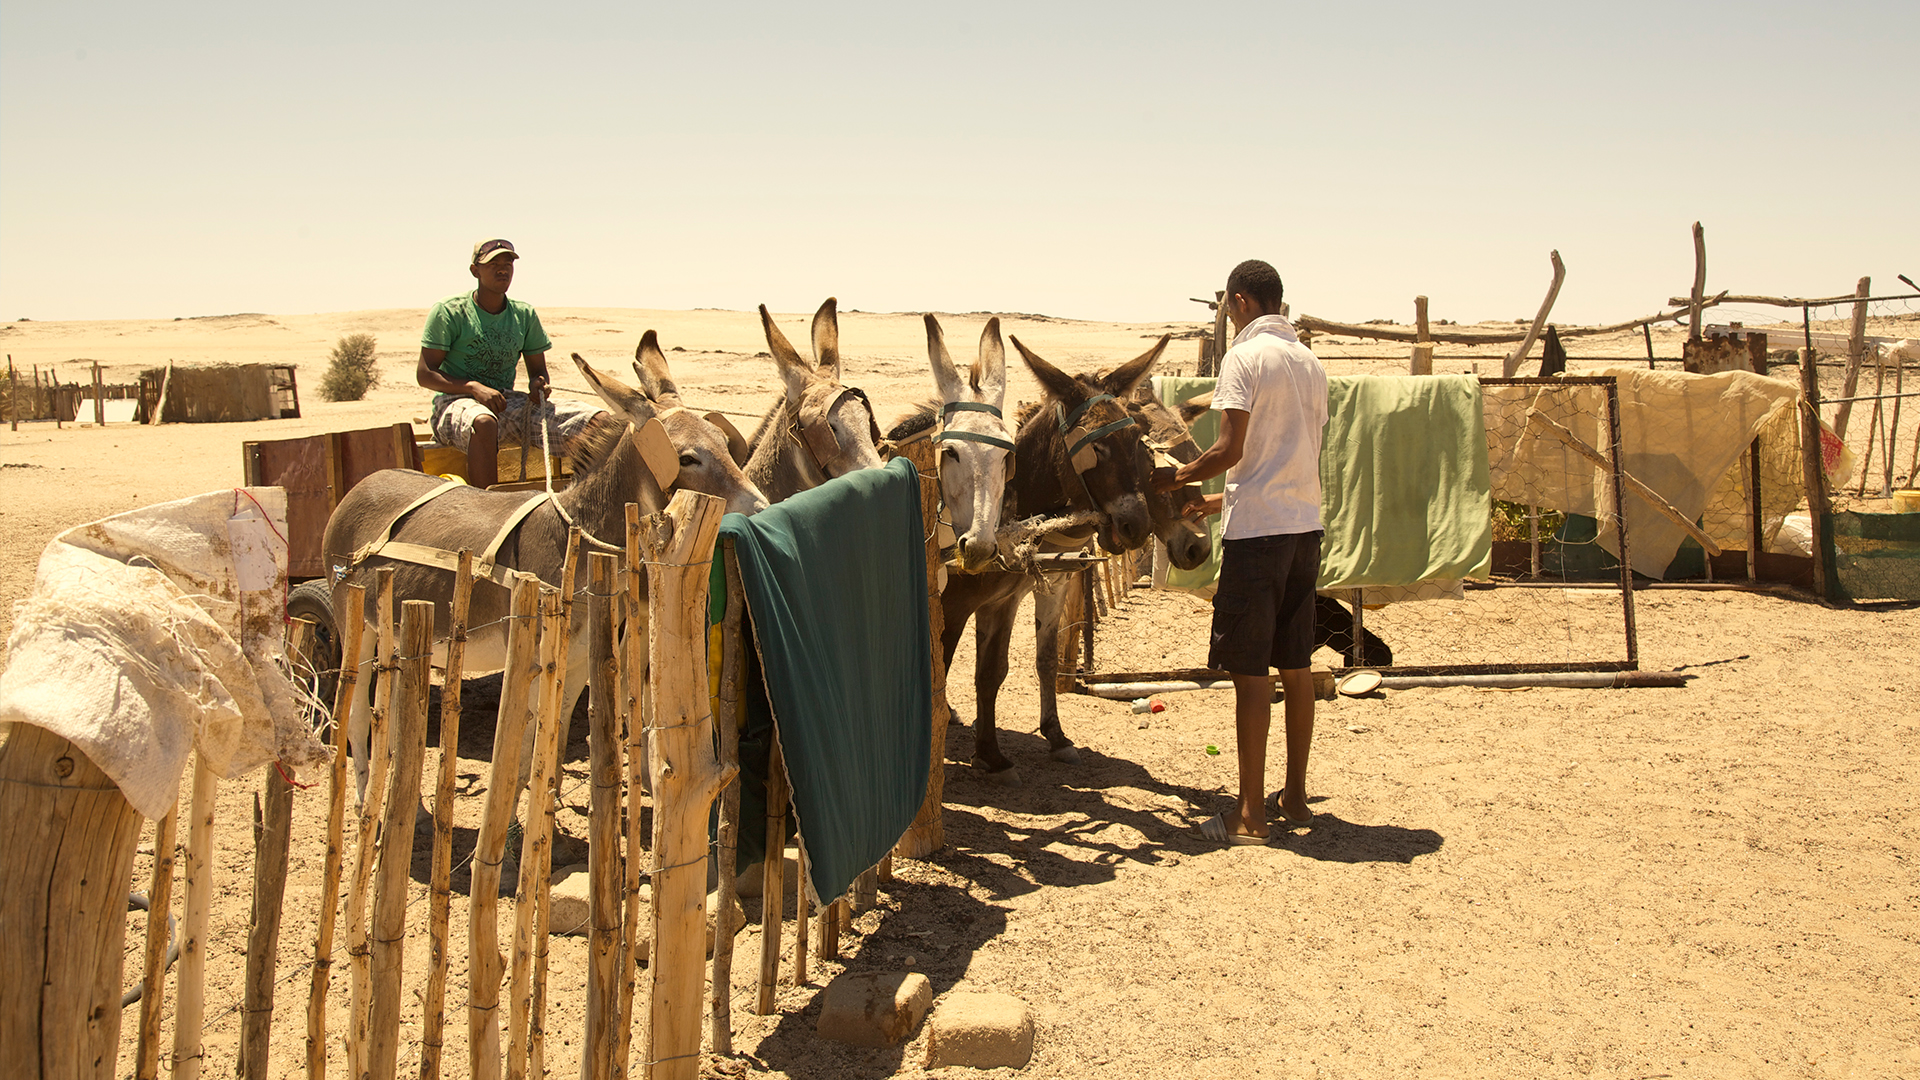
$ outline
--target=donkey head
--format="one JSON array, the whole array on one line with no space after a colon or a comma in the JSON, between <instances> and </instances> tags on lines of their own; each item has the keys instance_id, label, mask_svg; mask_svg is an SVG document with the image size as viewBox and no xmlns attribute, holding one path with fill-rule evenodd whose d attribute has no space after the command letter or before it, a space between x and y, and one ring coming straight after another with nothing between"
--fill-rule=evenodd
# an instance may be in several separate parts
<instances>
[{"instance_id":1,"label":"donkey head","mask_svg":"<svg viewBox=\"0 0 1920 1080\"><path fill-rule=\"evenodd\" d=\"M943 499L957 537L957 556L963 572L980 573L997 554L996 537L1014 446L1002 414L1006 383L1005 355L998 317L990 319L981 335L978 359L963 378L945 347L941 326L931 313L925 318L930 365L941 403L941 431L933 437L940 443L939 465Z\"/></svg>"},{"instance_id":2,"label":"donkey head","mask_svg":"<svg viewBox=\"0 0 1920 1080\"><path fill-rule=\"evenodd\" d=\"M883 464L876 446L881 437L870 403L862 390L841 384L836 299L828 298L817 311L810 327L815 364L801 357L771 318L764 304L758 307L765 335L786 389L786 408L796 439L822 474L833 478L859 469L876 468Z\"/></svg>"},{"instance_id":3,"label":"donkey head","mask_svg":"<svg viewBox=\"0 0 1920 1080\"><path fill-rule=\"evenodd\" d=\"M637 349L634 367L642 385L638 390L592 367L577 352L572 358L592 387L615 414L642 426L650 419L659 419L679 457L679 470L673 486L724 498L730 511L751 515L769 504L766 498L741 470L747 443L724 417L716 412L701 416L683 405L654 331L647 330Z\"/></svg>"},{"instance_id":4,"label":"donkey head","mask_svg":"<svg viewBox=\"0 0 1920 1080\"><path fill-rule=\"evenodd\" d=\"M1144 354L1103 376L1071 376L1031 352L1015 338L1010 339L1052 401L1056 444L1054 463L1070 496L1082 486L1094 509L1104 516L1099 533L1101 546L1113 554L1140 548L1152 534L1153 523L1147 502L1154 460L1143 438L1144 431L1122 404L1149 372L1169 340L1165 335Z\"/></svg>"},{"instance_id":5,"label":"donkey head","mask_svg":"<svg viewBox=\"0 0 1920 1080\"><path fill-rule=\"evenodd\" d=\"M1199 485L1192 484L1173 492L1151 492L1147 497L1155 535L1166 547L1170 563L1182 570L1193 570L1207 561L1212 548L1209 530L1184 515L1183 508L1199 494ZM1182 416L1167 407L1152 393L1150 383L1143 383L1138 386L1129 402L1129 409L1145 431L1145 440L1160 465L1183 464L1198 458L1201 451Z\"/></svg>"}]
</instances>

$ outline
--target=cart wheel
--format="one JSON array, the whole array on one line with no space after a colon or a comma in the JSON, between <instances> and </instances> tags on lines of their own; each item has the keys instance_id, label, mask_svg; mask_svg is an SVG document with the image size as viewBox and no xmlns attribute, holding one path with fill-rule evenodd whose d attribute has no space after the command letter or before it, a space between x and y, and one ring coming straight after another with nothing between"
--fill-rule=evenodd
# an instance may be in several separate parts
<instances>
[{"instance_id":1,"label":"cart wheel","mask_svg":"<svg viewBox=\"0 0 1920 1080\"><path fill-rule=\"evenodd\" d=\"M319 715L323 722L330 716L334 701L341 662L341 645L331 606L331 588L325 578L303 582L290 591L287 603L287 616L307 619L315 624L310 655L304 658L296 658L304 676L311 672L312 686L320 702Z\"/></svg>"}]
</instances>

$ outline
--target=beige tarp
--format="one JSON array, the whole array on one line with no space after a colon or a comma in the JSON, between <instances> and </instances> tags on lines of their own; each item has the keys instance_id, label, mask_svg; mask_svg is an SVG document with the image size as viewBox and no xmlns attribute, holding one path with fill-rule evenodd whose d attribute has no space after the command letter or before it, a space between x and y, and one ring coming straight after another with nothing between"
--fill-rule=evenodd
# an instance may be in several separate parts
<instances>
[{"instance_id":1,"label":"beige tarp","mask_svg":"<svg viewBox=\"0 0 1920 1080\"><path fill-rule=\"evenodd\" d=\"M74 528L52 540L42 554L32 594L16 607L8 666L0 676L0 722L30 723L73 741L117 784L137 811L155 819L173 807L189 751L197 747L217 776L234 778L276 759L296 768L325 761L330 751L307 731L285 663L283 642L286 589L286 496L281 488L264 487L226 490L142 508Z\"/></svg>"},{"instance_id":2,"label":"beige tarp","mask_svg":"<svg viewBox=\"0 0 1920 1080\"><path fill-rule=\"evenodd\" d=\"M1707 532L1720 543L1745 548L1745 480L1740 461L1756 436L1762 437L1761 492L1772 529L1803 494L1798 468L1797 383L1735 370L1707 375L1615 367L1594 374L1618 377L1625 470L1652 488L1690 520L1697 520L1712 507ZM1599 544L1618 555L1610 475L1551 437L1526 435L1528 410L1537 406L1590 446L1607 453L1604 398L1599 388L1494 385L1484 388L1493 498L1597 517L1602 523ZM1686 534L1680 527L1630 492L1624 501L1634 570L1655 579L1663 576Z\"/></svg>"}]
</instances>

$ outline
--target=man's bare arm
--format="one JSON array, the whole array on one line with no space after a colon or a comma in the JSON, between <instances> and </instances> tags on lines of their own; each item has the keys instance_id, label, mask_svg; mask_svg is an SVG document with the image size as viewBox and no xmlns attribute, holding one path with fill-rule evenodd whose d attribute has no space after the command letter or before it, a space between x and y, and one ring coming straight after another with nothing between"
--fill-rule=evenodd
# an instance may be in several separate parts
<instances>
[{"instance_id":1,"label":"man's bare arm","mask_svg":"<svg viewBox=\"0 0 1920 1080\"><path fill-rule=\"evenodd\" d=\"M440 369L446 358L446 351L422 346L416 369L416 381L422 387L436 392L470 397L497 414L504 408L504 396L498 391L479 382L456 380L444 374Z\"/></svg>"},{"instance_id":2,"label":"man's bare arm","mask_svg":"<svg viewBox=\"0 0 1920 1080\"><path fill-rule=\"evenodd\" d=\"M1250 415L1246 410L1228 409L1222 411L1219 436L1214 444L1191 462L1181 466L1156 482L1158 490L1170 491L1190 483L1200 482L1220 475L1239 462L1243 454Z\"/></svg>"},{"instance_id":3,"label":"man's bare arm","mask_svg":"<svg viewBox=\"0 0 1920 1080\"><path fill-rule=\"evenodd\" d=\"M529 378L529 395L531 404L537 407L545 400L550 383L546 362L546 355L544 351L523 355Z\"/></svg>"}]
</instances>

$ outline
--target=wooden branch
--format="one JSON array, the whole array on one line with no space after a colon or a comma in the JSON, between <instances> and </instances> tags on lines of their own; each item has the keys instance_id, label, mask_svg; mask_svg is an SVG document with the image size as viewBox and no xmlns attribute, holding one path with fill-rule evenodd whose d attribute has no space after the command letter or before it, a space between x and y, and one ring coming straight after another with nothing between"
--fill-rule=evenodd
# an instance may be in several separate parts
<instances>
[{"instance_id":1,"label":"wooden branch","mask_svg":"<svg viewBox=\"0 0 1920 1080\"><path fill-rule=\"evenodd\" d=\"M217 792L217 777L200 751L196 748L189 837L187 849L184 917L180 932L180 967L176 989L173 1073L176 1080L197 1080L203 1064L203 1038L205 1015L205 975L206 945L212 893L211 847Z\"/></svg>"},{"instance_id":2,"label":"wooden branch","mask_svg":"<svg viewBox=\"0 0 1920 1080\"><path fill-rule=\"evenodd\" d=\"M252 907L246 954L246 981L238 1072L242 1080L265 1080L269 1075L269 1044L273 1012L279 938L289 858L293 787L276 761L267 767L265 807L256 792L254 811L255 854L252 887ZM294 619L291 629L295 642L288 650L290 657L304 656L310 647L313 624L305 619Z\"/></svg>"},{"instance_id":3,"label":"wooden branch","mask_svg":"<svg viewBox=\"0 0 1920 1080\"><path fill-rule=\"evenodd\" d=\"M797 875L795 931L792 966L792 985L796 987L807 986L808 976L810 915L808 892L810 877L810 866L803 837L796 846L797 853L796 864Z\"/></svg>"},{"instance_id":4,"label":"wooden branch","mask_svg":"<svg viewBox=\"0 0 1920 1080\"><path fill-rule=\"evenodd\" d=\"M540 991L533 973L538 915L550 870L549 813L561 731L566 718L559 716L559 691L553 684L562 678L566 646L566 630L562 594L549 590L541 596L540 621L539 672L534 691L538 704L532 766L519 869L519 891L516 903L510 966L510 1023L506 1066L509 1080L521 1080L530 1075L541 1076L532 1069L535 1053L532 1022L535 998ZM572 575L563 572L563 582Z\"/></svg>"},{"instance_id":5,"label":"wooden branch","mask_svg":"<svg viewBox=\"0 0 1920 1080\"><path fill-rule=\"evenodd\" d=\"M1841 397L1842 401L1838 404L1832 425L1835 436L1844 442L1853 404L1851 400L1856 394L1859 372L1865 356L1864 333L1868 305L1861 300L1854 304L1848 339L1848 354ZM1863 277L1858 280L1855 297L1863 298L1870 295L1870 277Z\"/></svg>"},{"instance_id":6,"label":"wooden branch","mask_svg":"<svg viewBox=\"0 0 1920 1080\"><path fill-rule=\"evenodd\" d=\"M1550 253L1553 275L1548 291L1527 333L1515 350L1509 354L1504 363L1504 375L1510 379L1515 376L1545 324L1565 277L1565 269L1559 254L1555 249Z\"/></svg>"},{"instance_id":7,"label":"wooden branch","mask_svg":"<svg viewBox=\"0 0 1920 1080\"><path fill-rule=\"evenodd\" d=\"M169 940L168 924L171 912L171 897L177 841L178 801L156 825L153 868L149 895L142 974L142 994L136 1055L135 1080L158 1080L160 1027Z\"/></svg>"},{"instance_id":8,"label":"wooden branch","mask_svg":"<svg viewBox=\"0 0 1920 1080\"><path fill-rule=\"evenodd\" d=\"M408 600L403 603L399 654L394 663L396 687L390 777L380 832L371 933L370 996L366 1055L369 1080L396 1080L406 936L406 916L417 808L420 801L431 672L434 606L429 600Z\"/></svg>"},{"instance_id":9,"label":"wooden branch","mask_svg":"<svg viewBox=\"0 0 1920 1080\"><path fill-rule=\"evenodd\" d=\"M555 663L548 668L549 681L544 684L552 700L543 706L557 717L553 744L545 750L553 759L544 809L544 843L538 851L538 873L534 880L535 907L533 984L529 1018L529 1074L537 1079L545 1076L545 1027L550 943L552 837L556 834L556 813L561 800L560 783L562 774L560 757L572 716L563 702L572 622L571 613L583 547L584 530L576 525L569 530L568 545L563 565L559 612L543 629L543 633L553 632L558 638ZM553 462L543 455L543 467L550 468Z\"/></svg>"},{"instance_id":10,"label":"wooden branch","mask_svg":"<svg viewBox=\"0 0 1920 1080\"><path fill-rule=\"evenodd\" d=\"M737 929L745 923L737 895L737 853L741 790L737 772L740 722L743 714L745 600L744 585L731 540L723 544L722 553L726 583L726 604L722 625L722 652L719 703L720 766L724 770L733 770L737 775L721 792L718 843L717 896L711 982L710 1043L716 1055L732 1056L731 1021L732 962Z\"/></svg>"},{"instance_id":11,"label":"wooden branch","mask_svg":"<svg viewBox=\"0 0 1920 1080\"><path fill-rule=\"evenodd\" d=\"M1701 341L1701 316L1706 274L1706 255L1703 225L1697 221L1692 225L1692 233L1695 261L1694 279L1689 299L1689 342Z\"/></svg>"},{"instance_id":12,"label":"wooden branch","mask_svg":"<svg viewBox=\"0 0 1920 1080\"><path fill-rule=\"evenodd\" d=\"M383 802L389 767L387 720L392 691L392 658L395 648L393 568L387 566L376 571L376 622L377 644L374 665L374 692L366 750L369 763L368 783L361 796L353 877L347 900L347 941L351 973L349 1025L346 1042L351 1080L362 1080L367 1074L366 1045L370 992L371 954L366 920L374 865L376 815Z\"/></svg>"},{"instance_id":13,"label":"wooden branch","mask_svg":"<svg viewBox=\"0 0 1920 1080\"><path fill-rule=\"evenodd\" d=\"M619 726L615 710L615 684L618 678L614 612L617 563L613 555L596 553L589 555L588 625L590 662L589 709L590 799L588 829L589 890L589 968L581 1076L586 1080L615 1080L622 938L620 839L622 818Z\"/></svg>"},{"instance_id":14,"label":"wooden branch","mask_svg":"<svg viewBox=\"0 0 1920 1080\"><path fill-rule=\"evenodd\" d=\"M761 1015L770 1015L775 1011L781 930L783 916L785 817L789 797L782 751L778 743L777 720L770 753L766 793L766 851L762 866L762 925L760 971L756 1010Z\"/></svg>"},{"instance_id":15,"label":"wooden branch","mask_svg":"<svg viewBox=\"0 0 1920 1080\"><path fill-rule=\"evenodd\" d=\"M655 805L652 892L649 1047L650 1080L694 1080L700 1074L706 937L705 882L709 862L708 823L713 800L734 775L716 759L708 677L708 589L712 551L726 504L720 499L683 489L675 494L665 510L647 520L643 536L649 564L649 671L653 701L653 729L649 734L649 766Z\"/></svg>"},{"instance_id":16,"label":"wooden branch","mask_svg":"<svg viewBox=\"0 0 1920 1080\"><path fill-rule=\"evenodd\" d=\"M937 452L932 443L914 443L905 448L904 454L913 461L920 477L923 533L926 537L927 588L932 676L930 760L926 794L912 824L896 844L895 852L905 858L923 859L944 846L943 809L946 737L951 713L946 694L946 672L942 642L944 622L939 575L939 543L936 534L940 493Z\"/></svg>"},{"instance_id":17,"label":"wooden branch","mask_svg":"<svg viewBox=\"0 0 1920 1080\"><path fill-rule=\"evenodd\" d=\"M501 982L506 965L498 944L498 897L508 828L515 812L519 788L520 759L526 731L535 709L532 692L538 668L540 581L531 573L514 574L507 641L507 654L480 830L474 853L469 896L469 999L468 1024L471 1073L474 1080L498 1080L501 1074L501 1042L498 1015Z\"/></svg>"},{"instance_id":18,"label":"wooden branch","mask_svg":"<svg viewBox=\"0 0 1920 1080\"><path fill-rule=\"evenodd\" d=\"M630 1077L634 995L636 988L640 921L640 879L648 842L645 830L643 795L646 785L646 715L647 611L644 591L646 572L641 552L640 507L634 503L625 504L626 548L625 636L620 674L625 736L627 805L624 880L623 932L620 953L621 972L616 1072L623 1077Z\"/></svg>"},{"instance_id":19,"label":"wooden branch","mask_svg":"<svg viewBox=\"0 0 1920 1080\"><path fill-rule=\"evenodd\" d=\"M440 1080L444 1052L445 1002L449 963L450 880L454 801L461 714L465 648L473 583L473 553L462 549L454 581L439 722L440 754L436 782L429 917L430 929L428 982L422 1012L423 1027L420 1080Z\"/></svg>"},{"instance_id":20,"label":"wooden branch","mask_svg":"<svg viewBox=\"0 0 1920 1080\"><path fill-rule=\"evenodd\" d=\"M1717 295L1717 302L1734 305L1750 305L1798 308L1805 306L1827 306L1849 302L1856 299L1855 294L1815 298L1801 298L1723 292ZM1670 297L1667 302L1669 306L1685 308L1690 304L1690 297ZM1713 301L1703 301L1702 307L1713 306Z\"/></svg>"},{"instance_id":21,"label":"wooden branch","mask_svg":"<svg viewBox=\"0 0 1920 1080\"><path fill-rule=\"evenodd\" d=\"M1654 509L1671 520L1697 541L1711 555L1721 554L1721 549L1716 543L1653 489L1622 469L1621 476L1626 487ZM1613 466L1600 452L1582 440L1569 429L1541 413L1530 409L1527 414L1529 427L1536 427L1599 467L1611 471Z\"/></svg>"},{"instance_id":22,"label":"wooden branch","mask_svg":"<svg viewBox=\"0 0 1920 1080\"><path fill-rule=\"evenodd\" d=\"M358 661L364 626L364 587L343 581L333 587L340 592L337 610L354 613L338 628L341 641L341 662L333 708L335 755L329 775L329 795L325 859L307 1016L306 1064L308 1080L325 1080L327 1059L326 1009L342 874L344 810L348 752L347 719L358 684Z\"/></svg>"},{"instance_id":23,"label":"wooden branch","mask_svg":"<svg viewBox=\"0 0 1920 1080\"><path fill-rule=\"evenodd\" d=\"M1410 363L1410 375L1432 375L1433 348L1428 318L1428 298L1422 295L1415 297L1415 344Z\"/></svg>"},{"instance_id":24,"label":"wooden branch","mask_svg":"<svg viewBox=\"0 0 1920 1080\"><path fill-rule=\"evenodd\" d=\"M170 395L170 384L174 366L172 361L169 361L164 374L156 403L152 413L147 422L150 426L160 424Z\"/></svg>"}]
</instances>

